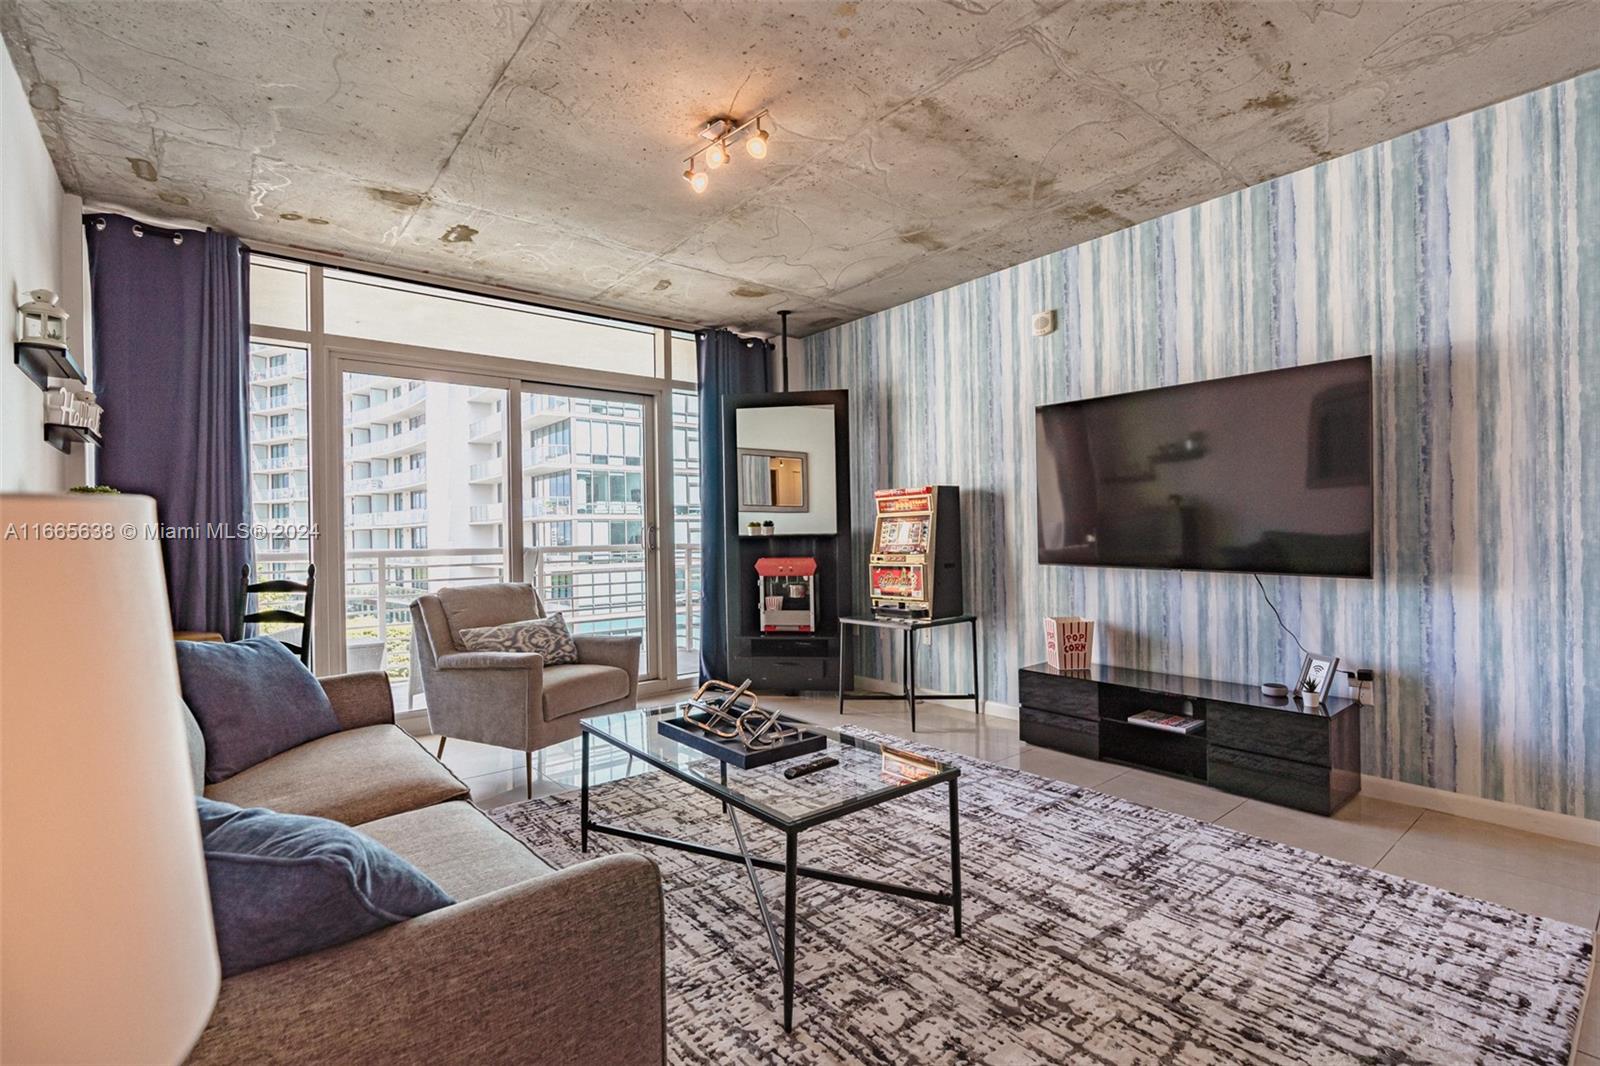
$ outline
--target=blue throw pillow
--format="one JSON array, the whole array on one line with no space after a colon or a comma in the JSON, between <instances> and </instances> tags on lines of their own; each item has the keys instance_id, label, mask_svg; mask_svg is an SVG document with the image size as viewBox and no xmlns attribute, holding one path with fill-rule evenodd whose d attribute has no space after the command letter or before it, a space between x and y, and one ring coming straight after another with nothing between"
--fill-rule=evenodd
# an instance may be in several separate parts
<instances>
[{"instance_id":1,"label":"blue throw pillow","mask_svg":"<svg viewBox=\"0 0 1600 1066\"><path fill-rule=\"evenodd\" d=\"M400 921L452 904L454 900L418 869L392 851L348 826L327 819L235 806L197 796L212 909L224 977L340 944Z\"/></svg>"},{"instance_id":2,"label":"blue throw pillow","mask_svg":"<svg viewBox=\"0 0 1600 1066\"><path fill-rule=\"evenodd\" d=\"M205 782L217 783L284 751L339 730L329 699L317 680L290 650L274 638L263 636L232 643L179 641L176 645L182 696L199 723L205 742Z\"/></svg>"}]
</instances>

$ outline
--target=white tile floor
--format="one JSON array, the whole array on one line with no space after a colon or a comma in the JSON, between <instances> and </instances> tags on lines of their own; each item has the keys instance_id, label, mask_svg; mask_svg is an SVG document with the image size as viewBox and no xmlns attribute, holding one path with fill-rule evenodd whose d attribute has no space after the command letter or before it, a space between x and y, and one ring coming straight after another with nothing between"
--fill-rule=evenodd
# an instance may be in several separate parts
<instances>
[{"instance_id":1,"label":"white tile floor","mask_svg":"<svg viewBox=\"0 0 1600 1066\"><path fill-rule=\"evenodd\" d=\"M956 706L919 703L917 741L1090 788L1486 900L1595 929L1600 923L1600 849L1395 803L1359 796L1329 819L1234 796L1197 783L1082 758L1022 743L1014 720L977 716ZM487 809L524 799L526 786L522 753L450 740L443 761L470 786L474 802ZM886 701L850 704L842 720L832 699L776 699L786 712L827 725L847 723L910 737L909 721L901 704ZM576 740L536 754L535 795L551 794L577 787L579 768ZM1600 1007L1596 1007L1594 974L1573 1062L1578 1066L1600 1066ZM606 780L648 770L602 744L592 749L592 780Z\"/></svg>"}]
</instances>

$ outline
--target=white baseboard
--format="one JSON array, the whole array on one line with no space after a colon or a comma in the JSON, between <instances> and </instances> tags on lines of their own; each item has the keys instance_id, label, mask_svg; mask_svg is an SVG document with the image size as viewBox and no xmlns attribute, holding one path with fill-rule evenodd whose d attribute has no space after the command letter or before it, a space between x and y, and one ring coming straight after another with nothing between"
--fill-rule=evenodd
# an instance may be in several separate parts
<instances>
[{"instance_id":1,"label":"white baseboard","mask_svg":"<svg viewBox=\"0 0 1600 1066\"><path fill-rule=\"evenodd\" d=\"M1399 803L1592 846L1600 847L1600 821L1459 793L1363 774L1362 779L1362 796Z\"/></svg>"},{"instance_id":2,"label":"white baseboard","mask_svg":"<svg viewBox=\"0 0 1600 1066\"><path fill-rule=\"evenodd\" d=\"M986 717L1015 721L1021 720L1018 706L991 700L983 700L983 707Z\"/></svg>"},{"instance_id":3,"label":"white baseboard","mask_svg":"<svg viewBox=\"0 0 1600 1066\"><path fill-rule=\"evenodd\" d=\"M1600 847L1600 821L1459 793L1363 774L1361 794L1377 799L1399 803L1592 846ZM1016 705L985 700L984 707L986 715L1002 719L1018 720L1020 714ZM899 692L899 683L868 677L857 677L856 686L861 691ZM970 701L927 700L933 703L970 711Z\"/></svg>"}]
</instances>

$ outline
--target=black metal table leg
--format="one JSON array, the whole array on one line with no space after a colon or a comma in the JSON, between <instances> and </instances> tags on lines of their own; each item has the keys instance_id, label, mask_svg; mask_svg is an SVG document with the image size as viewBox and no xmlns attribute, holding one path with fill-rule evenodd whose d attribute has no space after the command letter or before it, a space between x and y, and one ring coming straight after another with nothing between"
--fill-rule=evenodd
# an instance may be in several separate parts
<instances>
[{"instance_id":1,"label":"black metal table leg","mask_svg":"<svg viewBox=\"0 0 1600 1066\"><path fill-rule=\"evenodd\" d=\"M787 835L785 865L785 928L783 970L784 1008L784 1030L788 1032L792 1030L796 929L797 865L797 834L790 831Z\"/></svg>"},{"instance_id":2,"label":"black metal table leg","mask_svg":"<svg viewBox=\"0 0 1600 1066\"><path fill-rule=\"evenodd\" d=\"M720 775L721 783L725 788L728 783L728 762L722 761L720 765ZM722 808L724 812L728 812L728 805L726 801L722 801Z\"/></svg>"},{"instance_id":3,"label":"black metal table leg","mask_svg":"<svg viewBox=\"0 0 1600 1066\"><path fill-rule=\"evenodd\" d=\"M586 731L581 733L581 774L580 797L580 835L581 851L586 853L588 849L588 837L590 824L589 811L590 734Z\"/></svg>"},{"instance_id":4,"label":"black metal table leg","mask_svg":"<svg viewBox=\"0 0 1600 1066\"><path fill-rule=\"evenodd\" d=\"M906 633L906 646L907 694L912 732L916 732L916 684L915 651L916 638L914 630L908 629Z\"/></svg>"},{"instance_id":5,"label":"black metal table leg","mask_svg":"<svg viewBox=\"0 0 1600 1066\"><path fill-rule=\"evenodd\" d=\"M744 868L754 894L769 948L782 980L784 1001L783 1024L786 1032L792 1031L797 943L797 885L801 877L953 908L956 934L961 937L958 801L954 779L945 778L912 784L912 791L946 782L950 785L951 846L951 878L949 891L888 882L798 863L798 828L785 829L786 851L783 862L752 853L733 803L724 802L737 847L736 851L590 820L588 803L590 734L587 730L580 733L582 747L580 809L582 848L587 851L589 834L593 832L737 863ZM782 941L756 870L783 872L785 881L785 911ZM671 775L672 767L640 756ZM602 733L601 739L620 747L621 743ZM899 698L886 692L883 698ZM723 765L723 782L728 779ZM908 661L908 672L915 667Z\"/></svg>"},{"instance_id":6,"label":"black metal table leg","mask_svg":"<svg viewBox=\"0 0 1600 1066\"><path fill-rule=\"evenodd\" d=\"M838 687L838 708L840 716L844 714L846 685L845 679L847 655L848 627L841 624L839 628Z\"/></svg>"},{"instance_id":7,"label":"black metal table leg","mask_svg":"<svg viewBox=\"0 0 1600 1066\"><path fill-rule=\"evenodd\" d=\"M949 790L951 857L951 891L955 933L958 938L962 936L959 823L957 780L951 779L948 786Z\"/></svg>"},{"instance_id":8,"label":"black metal table leg","mask_svg":"<svg viewBox=\"0 0 1600 1066\"><path fill-rule=\"evenodd\" d=\"M978 623L975 616L970 623L972 653L973 687L975 711L975 715L981 715L983 711L981 697L981 672L979 655Z\"/></svg>"},{"instance_id":9,"label":"black metal table leg","mask_svg":"<svg viewBox=\"0 0 1600 1066\"><path fill-rule=\"evenodd\" d=\"M908 714L910 714L909 660L910 652L909 632L902 631L901 636L902 651L901 670L902 691L901 698L906 702Z\"/></svg>"}]
</instances>

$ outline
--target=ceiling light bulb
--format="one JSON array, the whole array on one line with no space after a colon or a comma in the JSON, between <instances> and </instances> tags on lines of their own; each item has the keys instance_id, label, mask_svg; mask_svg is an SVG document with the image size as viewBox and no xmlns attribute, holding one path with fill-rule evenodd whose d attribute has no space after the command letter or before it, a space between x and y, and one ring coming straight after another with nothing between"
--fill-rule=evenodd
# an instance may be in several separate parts
<instances>
[{"instance_id":1,"label":"ceiling light bulb","mask_svg":"<svg viewBox=\"0 0 1600 1066\"><path fill-rule=\"evenodd\" d=\"M747 140L747 149L752 158L763 159L767 156L769 135L761 129L758 122L756 130Z\"/></svg>"},{"instance_id":2,"label":"ceiling light bulb","mask_svg":"<svg viewBox=\"0 0 1600 1066\"><path fill-rule=\"evenodd\" d=\"M707 173L703 171L697 172L690 171L685 173L692 188L697 194L706 192L709 182L709 177Z\"/></svg>"},{"instance_id":3,"label":"ceiling light bulb","mask_svg":"<svg viewBox=\"0 0 1600 1066\"><path fill-rule=\"evenodd\" d=\"M730 161L729 157L723 142L717 141L706 151L706 161L709 168L714 169Z\"/></svg>"}]
</instances>

